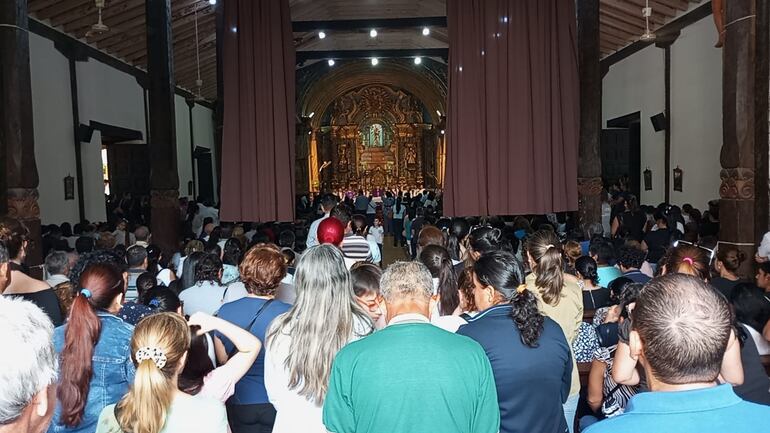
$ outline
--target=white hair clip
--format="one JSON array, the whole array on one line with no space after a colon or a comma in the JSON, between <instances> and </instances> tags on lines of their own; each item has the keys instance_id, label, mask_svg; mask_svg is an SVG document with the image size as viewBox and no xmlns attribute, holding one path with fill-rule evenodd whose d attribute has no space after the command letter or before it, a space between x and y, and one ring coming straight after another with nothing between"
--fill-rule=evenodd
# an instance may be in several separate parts
<instances>
[{"instance_id":1,"label":"white hair clip","mask_svg":"<svg viewBox=\"0 0 770 433\"><path fill-rule=\"evenodd\" d=\"M161 349L153 347L143 347L138 350L135 354L135 358L138 364L146 360L152 360L158 369L162 369L166 364L167 360L166 356Z\"/></svg>"}]
</instances>

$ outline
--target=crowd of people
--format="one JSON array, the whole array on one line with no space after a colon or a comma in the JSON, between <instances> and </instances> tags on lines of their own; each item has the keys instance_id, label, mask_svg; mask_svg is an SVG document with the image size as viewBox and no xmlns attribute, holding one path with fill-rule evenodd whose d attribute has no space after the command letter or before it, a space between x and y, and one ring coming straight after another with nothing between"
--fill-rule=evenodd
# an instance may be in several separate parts
<instances>
[{"instance_id":1,"label":"crowd of people","mask_svg":"<svg viewBox=\"0 0 770 433\"><path fill-rule=\"evenodd\" d=\"M716 202L704 214L691 206L639 206L634 195L613 189L604 197L602 221L578 227L570 214L509 217L442 218L441 193L433 191L324 194L299 200L305 220L292 223L257 224L221 222L216 207L180 201L182 236L177 251L161 251L142 219L130 221L132 206L114 206L111 223L43 226L43 243L34 247L26 226L13 218L0 218L0 337L10 353L0 359L0 431L27 432L170 433L182 432L283 433L309 432L360 433L426 432L457 433L569 432L610 433L651 430L688 432L759 431L770 411L770 379L760 356L770 354L770 234L752 259L736 246L718 242L719 218ZM44 253L44 280L26 265L27 253L37 246ZM387 241L405 258L386 266L382 251Z\"/></svg>"}]
</instances>

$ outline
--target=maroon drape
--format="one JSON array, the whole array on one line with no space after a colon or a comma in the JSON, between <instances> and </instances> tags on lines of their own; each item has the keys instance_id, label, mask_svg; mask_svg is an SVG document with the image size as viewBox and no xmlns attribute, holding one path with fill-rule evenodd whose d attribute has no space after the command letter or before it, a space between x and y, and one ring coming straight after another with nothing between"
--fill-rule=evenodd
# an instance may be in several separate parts
<instances>
[{"instance_id":1,"label":"maroon drape","mask_svg":"<svg viewBox=\"0 0 770 433\"><path fill-rule=\"evenodd\" d=\"M573 0L447 0L447 10L450 41L448 139L444 213L454 216L528 214L577 210L577 153L579 134L579 83L576 41L576 18Z\"/></svg>"},{"instance_id":2,"label":"maroon drape","mask_svg":"<svg viewBox=\"0 0 770 433\"><path fill-rule=\"evenodd\" d=\"M224 7L223 75L224 79L224 125L222 147L221 198L221 219L228 221L291 221L294 217L295 65L295 57L288 0L225 0Z\"/></svg>"}]
</instances>

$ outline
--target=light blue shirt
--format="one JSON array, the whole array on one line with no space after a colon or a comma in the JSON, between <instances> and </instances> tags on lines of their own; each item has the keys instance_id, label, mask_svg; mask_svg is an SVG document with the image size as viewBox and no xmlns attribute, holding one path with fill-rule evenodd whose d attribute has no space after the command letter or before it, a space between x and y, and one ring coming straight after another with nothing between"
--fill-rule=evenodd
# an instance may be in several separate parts
<instances>
[{"instance_id":1,"label":"light blue shirt","mask_svg":"<svg viewBox=\"0 0 770 433\"><path fill-rule=\"evenodd\" d=\"M323 217L317 219L311 223L306 240L306 244L307 248L319 245L318 236L318 228L321 222L326 219L331 215L329 213L325 213Z\"/></svg>"}]
</instances>

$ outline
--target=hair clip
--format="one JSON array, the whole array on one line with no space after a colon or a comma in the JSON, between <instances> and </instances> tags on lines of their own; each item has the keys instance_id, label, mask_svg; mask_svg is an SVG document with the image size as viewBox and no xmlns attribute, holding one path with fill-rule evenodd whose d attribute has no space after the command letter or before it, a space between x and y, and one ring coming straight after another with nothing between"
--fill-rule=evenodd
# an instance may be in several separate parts
<instances>
[{"instance_id":1,"label":"hair clip","mask_svg":"<svg viewBox=\"0 0 770 433\"><path fill-rule=\"evenodd\" d=\"M149 305L154 307L158 307L160 306L160 302L158 299L154 298L149 302Z\"/></svg>"},{"instance_id":2,"label":"hair clip","mask_svg":"<svg viewBox=\"0 0 770 433\"><path fill-rule=\"evenodd\" d=\"M686 257L682 259L683 262L687 262L691 267L692 265L693 267L694 263L693 259L689 257Z\"/></svg>"},{"instance_id":3,"label":"hair clip","mask_svg":"<svg viewBox=\"0 0 770 433\"><path fill-rule=\"evenodd\" d=\"M527 288L526 284L521 284L517 287L516 292L520 294L526 291L527 289Z\"/></svg>"},{"instance_id":4,"label":"hair clip","mask_svg":"<svg viewBox=\"0 0 770 433\"><path fill-rule=\"evenodd\" d=\"M87 299L88 299L92 297L92 292L91 294L90 290L84 288L80 290L80 294L81 294Z\"/></svg>"},{"instance_id":5,"label":"hair clip","mask_svg":"<svg viewBox=\"0 0 770 433\"><path fill-rule=\"evenodd\" d=\"M556 247L552 244L548 244L545 249L548 250L552 248L554 248Z\"/></svg>"},{"instance_id":6,"label":"hair clip","mask_svg":"<svg viewBox=\"0 0 770 433\"><path fill-rule=\"evenodd\" d=\"M166 356L161 349L154 347L141 347L135 354L135 358L138 364L146 360L151 360L155 365L158 369L162 369L166 364L167 360Z\"/></svg>"}]
</instances>

